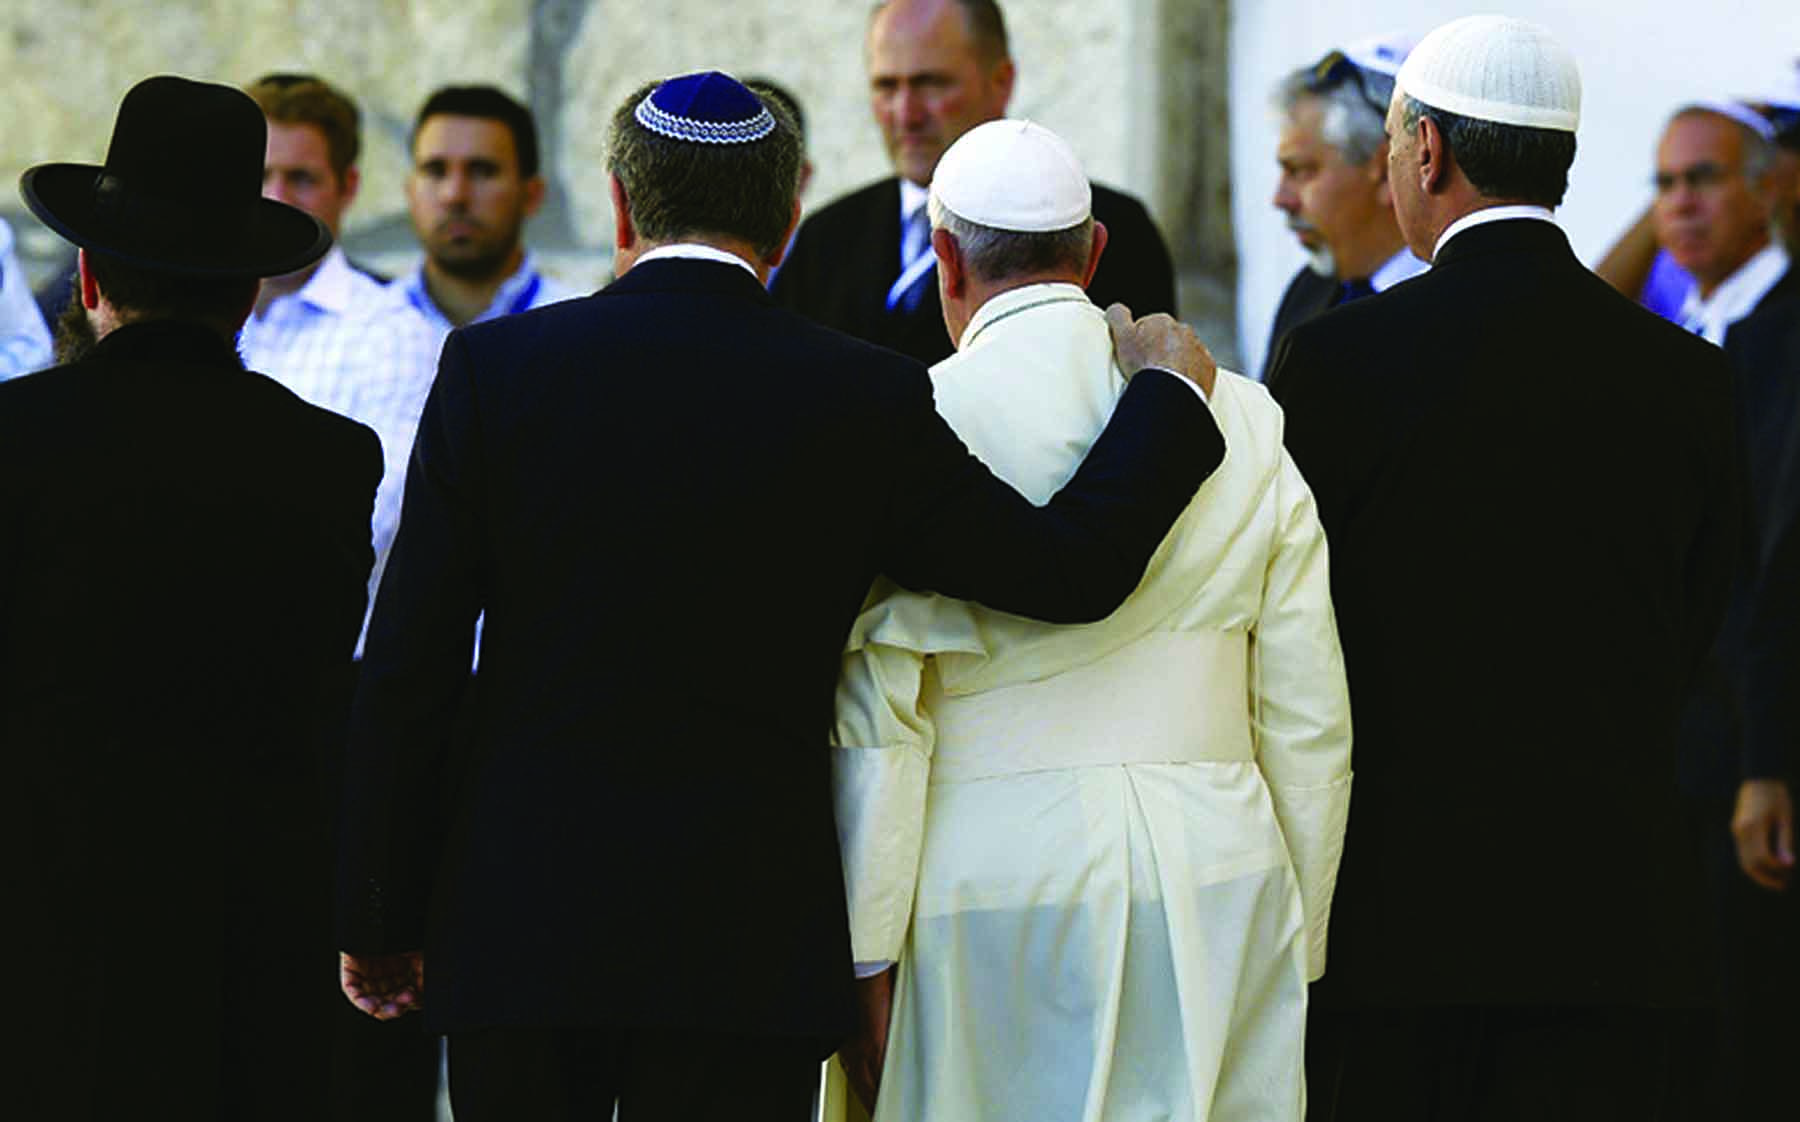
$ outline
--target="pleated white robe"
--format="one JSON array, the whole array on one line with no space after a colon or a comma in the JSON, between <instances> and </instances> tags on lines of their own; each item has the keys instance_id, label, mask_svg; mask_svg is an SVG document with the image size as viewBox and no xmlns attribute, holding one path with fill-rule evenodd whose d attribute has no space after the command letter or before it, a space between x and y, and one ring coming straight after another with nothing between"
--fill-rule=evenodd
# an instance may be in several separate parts
<instances>
[{"instance_id":1,"label":"pleated white robe","mask_svg":"<svg viewBox=\"0 0 1800 1122\"><path fill-rule=\"evenodd\" d=\"M1281 414L1262 387L1222 370L1209 401L1229 451L1152 561L1142 585L1117 613L1096 625L1055 628L956 601L879 586L853 632L840 681L835 776L855 958L901 964L877 1122L985 1120L1282 1122L1302 1116L1305 983L1323 971L1328 913L1351 787L1348 695L1329 596L1326 547L1308 489L1281 447ZM973 451L1025 494L1042 503L1069 477L1108 417L1123 386L1102 314L1072 285L1034 285L989 300L970 325L959 353L933 369L939 408Z\"/></svg>"}]
</instances>

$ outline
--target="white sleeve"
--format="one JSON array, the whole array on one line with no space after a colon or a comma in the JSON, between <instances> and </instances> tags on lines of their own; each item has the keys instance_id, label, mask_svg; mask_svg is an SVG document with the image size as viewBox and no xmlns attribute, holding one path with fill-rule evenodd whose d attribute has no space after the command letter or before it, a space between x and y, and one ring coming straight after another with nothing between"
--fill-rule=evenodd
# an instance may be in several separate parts
<instances>
[{"instance_id":1,"label":"white sleeve","mask_svg":"<svg viewBox=\"0 0 1800 1122\"><path fill-rule=\"evenodd\" d=\"M860 963L893 962L900 958L911 916L922 844L934 726L920 703L927 656L873 635L865 623L884 606L874 600L855 630L843 661L837 692L833 766L836 813L842 855L854 959Z\"/></svg>"},{"instance_id":2,"label":"white sleeve","mask_svg":"<svg viewBox=\"0 0 1800 1122\"><path fill-rule=\"evenodd\" d=\"M1260 619L1253 633L1252 692L1258 762L1272 793L1275 811L1299 880L1307 931L1307 977L1313 981L1324 973L1329 911L1343 845L1351 785L1351 725L1348 688L1330 595L1327 545L1310 490L1284 450L1276 487L1281 519L1268 570Z\"/></svg>"}]
</instances>

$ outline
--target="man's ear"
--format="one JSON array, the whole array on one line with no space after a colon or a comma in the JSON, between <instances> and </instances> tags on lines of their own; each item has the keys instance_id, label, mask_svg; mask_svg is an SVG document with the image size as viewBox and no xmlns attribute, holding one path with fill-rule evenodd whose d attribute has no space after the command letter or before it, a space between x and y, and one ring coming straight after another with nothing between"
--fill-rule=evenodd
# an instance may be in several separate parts
<instances>
[{"instance_id":1,"label":"man's ear","mask_svg":"<svg viewBox=\"0 0 1800 1122\"><path fill-rule=\"evenodd\" d=\"M630 249L638 239L631 218L628 198L621 182L616 175L609 175L609 191L615 214L615 236L614 247L616 252Z\"/></svg>"},{"instance_id":2,"label":"man's ear","mask_svg":"<svg viewBox=\"0 0 1800 1122\"><path fill-rule=\"evenodd\" d=\"M1419 130L1419 142L1417 149L1419 156L1417 171L1423 191L1427 194L1441 193L1448 186L1450 170L1450 155L1446 140L1436 121L1429 117L1422 117L1416 126Z\"/></svg>"},{"instance_id":3,"label":"man's ear","mask_svg":"<svg viewBox=\"0 0 1800 1122\"><path fill-rule=\"evenodd\" d=\"M546 192L546 183L541 175L534 175L525 181L523 185L524 197L523 213L528 217L534 215L541 206Z\"/></svg>"},{"instance_id":4,"label":"man's ear","mask_svg":"<svg viewBox=\"0 0 1800 1122\"><path fill-rule=\"evenodd\" d=\"M1095 220L1093 230L1093 236L1089 258L1081 280L1081 286L1085 289L1090 285L1104 250L1108 243L1109 233L1104 223Z\"/></svg>"},{"instance_id":5,"label":"man's ear","mask_svg":"<svg viewBox=\"0 0 1800 1122\"><path fill-rule=\"evenodd\" d=\"M763 263L772 268L778 267L785 257L799 223L801 214L801 203L797 195L793 203L789 222L779 244L771 254L764 256Z\"/></svg>"},{"instance_id":6,"label":"man's ear","mask_svg":"<svg viewBox=\"0 0 1800 1122\"><path fill-rule=\"evenodd\" d=\"M358 168L353 165L345 169L340 179L340 193L342 197L342 209L348 209L353 202L360 185L360 173Z\"/></svg>"},{"instance_id":7,"label":"man's ear","mask_svg":"<svg viewBox=\"0 0 1800 1122\"><path fill-rule=\"evenodd\" d=\"M969 280L964 259L959 245L954 236L942 228L935 228L931 235L931 245L937 258L942 292L945 298L959 298L965 294Z\"/></svg>"},{"instance_id":8,"label":"man's ear","mask_svg":"<svg viewBox=\"0 0 1800 1122\"><path fill-rule=\"evenodd\" d=\"M97 309L100 303L100 291L90 267L87 250L78 248L77 261L77 268L80 296L84 308L91 311Z\"/></svg>"}]
</instances>

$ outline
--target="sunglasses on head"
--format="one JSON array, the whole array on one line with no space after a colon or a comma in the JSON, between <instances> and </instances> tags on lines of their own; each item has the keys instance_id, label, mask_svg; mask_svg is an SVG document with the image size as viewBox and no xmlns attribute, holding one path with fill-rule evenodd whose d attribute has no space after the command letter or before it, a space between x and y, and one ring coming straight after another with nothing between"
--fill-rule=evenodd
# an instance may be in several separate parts
<instances>
[{"instance_id":1,"label":"sunglasses on head","mask_svg":"<svg viewBox=\"0 0 1800 1122\"><path fill-rule=\"evenodd\" d=\"M1333 49L1311 67L1307 88L1312 93L1323 93L1347 82L1354 82L1358 91L1365 101L1384 117L1388 108L1388 99L1376 97L1367 84L1367 73L1342 51Z\"/></svg>"}]
</instances>

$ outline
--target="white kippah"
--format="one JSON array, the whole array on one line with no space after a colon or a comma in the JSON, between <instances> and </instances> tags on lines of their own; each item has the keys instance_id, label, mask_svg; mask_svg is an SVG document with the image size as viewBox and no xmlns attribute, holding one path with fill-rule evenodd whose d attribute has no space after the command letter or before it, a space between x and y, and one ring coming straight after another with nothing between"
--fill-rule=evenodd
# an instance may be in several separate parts
<instances>
[{"instance_id":1,"label":"white kippah","mask_svg":"<svg viewBox=\"0 0 1800 1122\"><path fill-rule=\"evenodd\" d=\"M1714 99L1703 99L1685 105L1677 111L1677 115L1694 110L1700 110L1730 119L1755 133L1765 141L1773 141L1775 134L1774 126L1766 117L1747 106L1737 102Z\"/></svg>"},{"instance_id":2,"label":"white kippah","mask_svg":"<svg viewBox=\"0 0 1800 1122\"><path fill-rule=\"evenodd\" d=\"M1502 124L1574 132L1578 124L1581 93L1579 72L1573 55L1540 26L1502 15L1473 15L1447 23L1428 34L1409 55L1396 80L1397 88L1425 105L1465 117Z\"/></svg>"},{"instance_id":3,"label":"white kippah","mask_svg":"<svg viewBox=\"0 0 1800 1122\"><path fill-rule=\"evenodd\" d=\"M1417 43L1417 38L1404 32L1394 32L1361 39L1342 48L1342 53L1354 64L1362 70L1393 78Z\"/></svg>"},{"instance_id":4,"label":"white kippah","mask_svg":"<svg viewBox=\"0 0 1800 1122\"><path fill-rule=\"evenodd\" d=\"M994 120L975 127L956 140L939 160L929 190L945 208L966 221L994 229L1018 232L1046 232L1068 229L1083 223L1091 214L1091 186L1075 154L1066 142L1045 127L1023 120Z\"/></svg>"}]
</instances>

